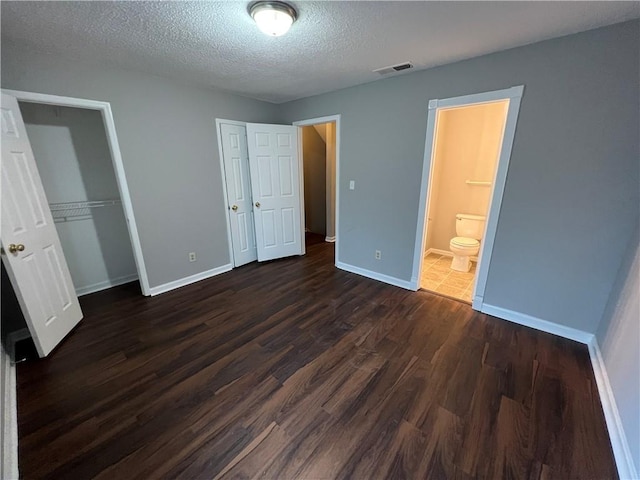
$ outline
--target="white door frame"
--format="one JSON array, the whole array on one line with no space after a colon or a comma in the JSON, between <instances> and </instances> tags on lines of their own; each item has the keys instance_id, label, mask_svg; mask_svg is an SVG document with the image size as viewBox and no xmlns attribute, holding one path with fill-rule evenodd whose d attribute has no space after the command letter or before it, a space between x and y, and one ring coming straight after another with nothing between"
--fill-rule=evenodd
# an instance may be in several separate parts
<instances>
[{"instance_id":1,"label":"white door frame","mask_svg":"<svg viewBox=\"0 0 640 480\"><path fill-rule=\"evenodd\" d=\"M126 220L141 288L143 295L150 296L150 288L139 236L134 214L123 162L117 137L115 125L110 104L107 102L22 91L2 89L2 92L14 97L21 102L25 102L79 108L99 111L102 116L118 187L125 213Z\"/></svg>"},{"instance_id":2,"label":"white door frame","mask_svg":"<svg viewBox=\"0 0 640 480\"><path fill-rule=\"evenodd\" d=\"M223 156L221 129L221 124L231 124L246 127L247 122L246 122L216 118L215 120L218 148L220 169L225 208L225 215L227 231L227 235L229 258L230 258L229 263L235 267L234 263L233 248L231 233L231 221L228 202L226 179ZM250 171L248 173L250 179ZM253 206L253 199L251 202Z\"/></svg>"},{"instance_id":3,"label":"white door frame","mask_svg":"<svg viewBox=\"0 0 640 480\"><path fill-rule=\"evenodd\" d=\"M339 201L340 183L340 143L341 135L340 130L341 114L332 115L303 120L293 122L292 125L300 127L326 123L335 122L336 126L335 151L335 182L336 186L335 201L336 206L335 211L335 264L337 265L339 261L339 209L340 205ZM303 160L302 145L303 147L302 129L298 129L299 143L299 165L300 179L301 187L304 183ZM301 189L301 205L302 225L305 226L304 217L304 195ZM304 247L304 229L302 229L302 241Z\"/></svg>"},{"instance_id":4,"label":"white door frame","mask_svg":"<svg viewBox=\"0 0 640 480\"><path fill-rule=\"evenodd\" d=\"M472 308L476 310L482 310L487 278L495 239L508 168L510 160L521 99L524 91L524 85L519 85L506 89L443 99L434 99L429 101L426 136L416 237L415 243L413 267L411 283L414 290L418 290L422 271L423 257L426 238L425 225L427 221L427 201L430 195L432 171L434 163L434 152L436 119L438 110L505 100L509 101L501 148L493 184L493 189L482 242L478 258L478 264L473 296Z\"/></svg>"}]
</instances>

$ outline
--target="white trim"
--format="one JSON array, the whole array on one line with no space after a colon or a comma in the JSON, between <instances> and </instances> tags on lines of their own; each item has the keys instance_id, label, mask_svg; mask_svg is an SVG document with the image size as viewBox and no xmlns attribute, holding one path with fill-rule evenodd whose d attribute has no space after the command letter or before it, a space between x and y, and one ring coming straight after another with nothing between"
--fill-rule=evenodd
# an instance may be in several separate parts
<instances>
[{"instance_id":1,"label":"white trim","mask_svg":"<svg viewBox=\"0 0 640 480\"><path fill-rule=\"evenodd\" d=\"M2 89L2 92L14 97L19 101L96 110L101 112L104 123L105 131L111 155L117 183L124 211L137 270L142 292L146 296L150 296L150 288L140 240L123 162L118 141L112 110L109 102L98 101L85 99L13 90Z\"/></svg>"},{"instance_id":2,"label":"white trim","mask_svg":"<svg viewBox=\"0 0 640 480\"><path fill-rule=\"evenodd\" d=\"M450 251L432 248L430 248L426 250L424 256L428 255L432 253L438 255L448 256L452 257L454 254Z\"/></svg>"},{"instance_id":3,"label":"white trim","mask_svg":"<svg viewBox=\"0 0 640 480\"><path fill-rule=\"evenodd\" d=\"M12 362L10 356L2 349L0 348L2 376L2 433L2 458L0 468L0 477L4 479L19 479L18 462L18 443L16 383L16 367Z\"/></svg>"},{"instance_id":4,"label":"white trim","mask_svg":"<svg viewBox=\"0 0 640 480\"><path fill-rule=\"evenodd\" d=\"M339 263L339 236L340 188L340 156L341 134L341 114L332 115L297 121L293 122L292 125L300 127L325 123L335 122L336 126L335 145L335 186L335 220L335 264L337 267ZM301 187L303 184L303 164L302 151L299 152L300 177ZM301 213L304 226L304 196L301 189ZM298 141L300 150L302 147L302 141ZM301 140L301 129L299 129L299 140Z\"/></svg>"},{"instance_id":5,"label":"white trim","mask_svg":"<svg viewBox=\"0 0 640 480\"><path fill-rule=\"evenodd\" d=\"M193 283L233 270L233 263L229 263L218 267L170 282L151 288L151 296L158 295Z\"/></svg>"},{"instance_id":6,"label":"white trim","mask_svg":"<svg viewBox=\"0 0 640 480\"><path fill-rule=\"evenodd\" d=\"M229 257L229 262L235 267L235 260L233 252L233 246L231 232L230 211L230 205L228 205L228 200L225 169L224 165L221 128L222 124L227 124L241 126L245 127L245 135L246 133L246 122L231 120L216 118L215 120L219 159L220 168L225 210L227 237Z\"/></svg>"},{"instance_id":7,"label":"white trim","mask_svg":"<svg viewBox=\"0 0 640 480\"><path fill-rule=\"evenodd\" d=\"M325 238L325 242L333 243L336 242L336 237L334 236L326 236Z\"/></svg>"},{"instance_id":8,"label":"white trim","mask_svg":"<svg viewBox=\"0 0 640 480\"><path fill-rule=\"evenodd\" d=\"M336 262L336 267L340 269L366 277L375 280L409 290L414 290L412 286L411 282L376 272L365 269L341 262Z\"/></svg>"},{"instance_id":9,"label":"white trim","mask_svg":"<svg viewBox=\"0 0 640 480\"><path fill-rule=\"evenodd\" d=\"M626 436L613 391L609 379L604 361L595 336L594 335L588 345L589 352L601 403L604 413L611 444L618 470L619 475L621 480L640 478L636 469L628 442Z\"/></svg>"},{"instance_id":10,"label":"white trim","mask_svg":"<svg viewBox=\"0 0 640 480\"><path fill-rule=\"evenodd\" d=\"M477 272L474 281L474 300L472 307L477 310L479 305L475 298L483 299L489 269L506 180L521 100L524 90L522 85L506 89L451 98L429 100L428 107L427 126L422 176L414 253L414 259L411 280L414 287L418 290L422 269L422 259L426 244L427 203L431 189L431 172L433 163L437 111L442 108L453 108L476 104L494 102L508 99L509 101L500 154L493 184L492 196L480 250Z\"/></svg>"},{"instance_id":11,"label":"white trim","mask_svg":"<svg viewBox=\"0 0 640 480\"><path fill-rule=\"evenodd\" d=\"M306 234L308 230L306 223L305 203L304 202L305 195L304 188L305 188L304 181L304 166L303 143L303 133L302 129L298 127L297 130L298 167L299 197L299 212L301 229L300 233L301 249L301 255L306 255Z\"/></svg>"},{"instance_id":12,"label":"white trim","mask_svg":"<svg viewBox=\"0 0 640 480\"><path fill-rule=\"evenodd\" d=\"M117 286L137 280L139 279L137 273L107 280L89 285L77 288L75 289L77 297L93 293Z\"/></svg>"},{"instance_id":13,"label":"white trim","mask_svg":"<svg viewBox=\"0 0 640 480\"><path fill-rule=\"evenodd\" d=\"M593 334L587 332L546 320L504 308L491 305L484 303L481 311L486 314L521 325L525 326L573 340L581 343L588 344L593 339Z\"/></svg>"}]
</instances>

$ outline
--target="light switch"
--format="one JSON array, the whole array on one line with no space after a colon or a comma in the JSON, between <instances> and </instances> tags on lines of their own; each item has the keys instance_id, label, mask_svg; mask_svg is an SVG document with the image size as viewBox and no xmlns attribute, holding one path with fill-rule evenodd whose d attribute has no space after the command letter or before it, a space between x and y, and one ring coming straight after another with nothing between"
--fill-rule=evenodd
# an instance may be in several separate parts
<instances>
[{"instance_id":1,"label":"light switch","mask_svg":"<svg viewBox=\"0 0 640 480\"><path fill-rule=\"evenodd\" d=\"M350 190L354 190L355 188L355 182L354 180L350 180L349 184L349 188Z\"/></svg>"}]
</instances>

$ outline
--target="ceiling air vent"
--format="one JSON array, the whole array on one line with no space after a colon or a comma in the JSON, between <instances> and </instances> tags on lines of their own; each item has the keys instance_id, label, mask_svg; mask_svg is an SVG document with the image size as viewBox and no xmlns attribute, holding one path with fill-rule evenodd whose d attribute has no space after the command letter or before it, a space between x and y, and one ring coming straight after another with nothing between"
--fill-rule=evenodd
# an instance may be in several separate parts
<instances>
[{"instance_id":1,"label":"ceiling air vent","mask_svg":"<svg viewBox=\"0 0 640 480\"><path fill-rule=\"evenodd\" d=\"M403 63L394 65L380 68L372 71L381 75L385 75L410 69L414 67L411 62L405 62Z\"/></svg>"}]
</instances>

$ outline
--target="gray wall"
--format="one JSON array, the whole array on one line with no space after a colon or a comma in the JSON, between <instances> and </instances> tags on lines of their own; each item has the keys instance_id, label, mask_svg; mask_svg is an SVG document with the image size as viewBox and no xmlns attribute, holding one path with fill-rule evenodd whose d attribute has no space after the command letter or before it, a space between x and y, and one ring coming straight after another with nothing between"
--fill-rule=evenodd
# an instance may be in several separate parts
<instances>
[{"instance_id":1,"label":"gray wall","mask_svg":"<svg viewBox=\"0 0 640 480\"><path fill-rule=\"evenodd\" d=\"M340 185L339 261L407 281L411 276L425 138L428 100L506 88L524 83L525 87L485 295L486 303L590 332L596 330L631 233L630 218L638 218L639 22L635 21L557 39L284 104L282 110L283 120L293 121L334 114L342 114ZM355 191L348 190L349 179L357 181ZM382 260L374 260L374 250L382 250Z\"/></svg>"},{"instance_id":2,"label":"gray wall","mask_svg":"<svg viewBox=\"0 0 640 480\"><path fill-rule=\"evenodd\" d=\"M310 232L326 235L326 145L314 126L303 127L303 154L305 226Z\"/></svg>"},{"instance_id":3,"label":"gray wall","mask_svg":"<svg viewBox=\"0 0 640 480\"><path fill-rule=\"evenodd\" d=\"M606 309L596 335L608 376L637 471L640 471L640 419L638 410L640 403L640 235L637 229L635 236L629 244L628 250L619 272Z\"/></svg>"},{"instance_id":4,"label":"gray wall","mask_svg":"<svg viewBox=\"0 0 640 480\"><path fill-rule=\"evenodd\" d=\"M13 89L107 101L111 104L151 287L156 286L230 263L215 125L215 117L257 122L274 122L278 112L277 106L223 92L201 88L151 75L115 69L98 63L90 65L59 57L37 53L2 41L2 87ZM188 252L197 252L198 260L192 264L188 260Z\"/></svg>"},{"instance_id":5,"label":"gray wall","mask_svg":"<svg viewBox=\"0 0 640 480\"><path fill-rule=\"evenodd\" d=\"M49 204L103 200L121 200L101 115L99 111L20 102L20 108L47 198ZM67 221L56 220L56 227L76 291L80 294L136 277L137 273L122 205L117 205L91 209L77 210L73 213L82 215L69 217Z\"/></svg>"}]
</instances>

